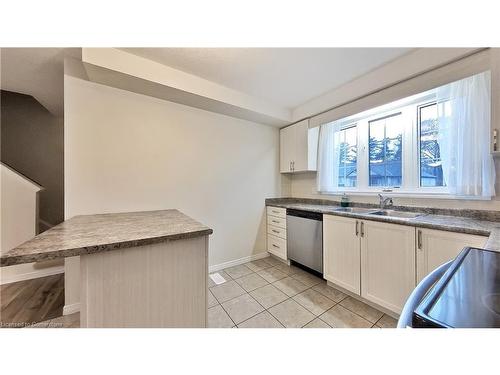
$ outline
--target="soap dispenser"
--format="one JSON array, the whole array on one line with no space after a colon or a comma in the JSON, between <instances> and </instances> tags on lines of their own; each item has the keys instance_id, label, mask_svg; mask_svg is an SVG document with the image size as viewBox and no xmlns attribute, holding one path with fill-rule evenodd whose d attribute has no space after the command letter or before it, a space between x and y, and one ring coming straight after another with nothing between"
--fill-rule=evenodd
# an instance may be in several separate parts
<instances>
[{"instance_id":1,"label":"soap dispenser","mask_svg":"<svg viewBox=\"0 0 500 375\"><path fill-rule=\"evenodd\" d=\"M340 203L341 207L348 207L349 205L349 199L345 192L341 198L341 199Z\"/></svg>"}]
</instances>

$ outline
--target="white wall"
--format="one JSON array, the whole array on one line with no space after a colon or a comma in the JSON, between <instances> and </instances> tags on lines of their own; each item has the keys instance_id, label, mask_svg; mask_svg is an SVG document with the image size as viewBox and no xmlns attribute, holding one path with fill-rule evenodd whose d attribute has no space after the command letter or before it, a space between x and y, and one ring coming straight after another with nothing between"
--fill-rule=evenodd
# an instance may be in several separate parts
<instances>
[{"instance_id":1,"label":"white wall","mask_svg":"<svg viewBox=\"0 0 500 375\"><path fill-rule=\"evenodd\" d=\"M279 136L276 128L270 127L128 92L65 76L65 219L81 214L177 208L214 229L214 234L210 237L209 264L214 265L265 252L265 233L264 198L280 195L281 180L278 165ZM77 302L77 284L78 263L69 259L66 269L66 306Z\"/></svg>"}]
</instances>

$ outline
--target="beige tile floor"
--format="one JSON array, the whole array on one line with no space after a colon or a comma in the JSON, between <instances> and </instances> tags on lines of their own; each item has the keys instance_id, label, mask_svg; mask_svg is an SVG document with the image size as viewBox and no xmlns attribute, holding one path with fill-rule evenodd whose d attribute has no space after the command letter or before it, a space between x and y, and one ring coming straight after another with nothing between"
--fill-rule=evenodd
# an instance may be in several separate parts
<instances>
[{"instance_id":1,"label":"beige tile floor","mask_svg":"<svg viewBox=\"0 0 500 375\"><path fill-rule=\"evenodd\" d=\"M299 268L287 265L271 257L217 271L227 282L217 285L208 277L209 291L208 327L213 328L286 328L396 328L396 319L327 285L325 281Z\"/></svg>"}]
</instances>

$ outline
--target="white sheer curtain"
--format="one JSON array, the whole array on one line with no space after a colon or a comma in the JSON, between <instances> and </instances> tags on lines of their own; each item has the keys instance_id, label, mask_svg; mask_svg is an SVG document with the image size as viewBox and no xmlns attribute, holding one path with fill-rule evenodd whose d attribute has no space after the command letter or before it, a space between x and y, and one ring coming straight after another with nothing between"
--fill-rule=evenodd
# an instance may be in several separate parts
<instances>
[{"instance_id":1,"label":"white sheer curtain","mask_svg":"<svg viewBox=\"0 0 500 375\"><path fill-rule=\"evenodd\" d=\"M340 143L340 135L341 125L339 121L335 121L333 122L321 125L319 133L317 176L317 190L320 192L333 192L337 190L338 186Z\"/></svg>"},{"instance_id":2,"label":"white sheer curtain","mask_svg":"<svg viewBox=\"0 0 500 375\"><path fill-rule=\"evenodd\" d=\"M486 198L494 196L495 171L493 158L490 152L490 109L491 101L490 72L488 71L437 88L438 116L439 136L438 140L442 162L443 174L446 186L450 189L450 193L459 196L481 197Z\"/></svg>"}]
</instances>

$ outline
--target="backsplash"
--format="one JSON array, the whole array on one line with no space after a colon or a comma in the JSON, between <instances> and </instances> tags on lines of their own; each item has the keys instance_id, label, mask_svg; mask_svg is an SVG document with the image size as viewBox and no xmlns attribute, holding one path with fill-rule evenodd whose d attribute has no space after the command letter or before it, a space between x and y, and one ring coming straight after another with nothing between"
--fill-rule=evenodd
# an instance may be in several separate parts
<instances>
[{"instance_id":1,"label":"backsplash","mask_svg":"<svg viewBox=\"0 0 500 375\"><path fill-rule=\"evenodd\" d=\"M396 205L390 207L391 209L403 211L418 212L423 214L452 216L472 218L478 220L483 220L495 222L500 222L500 211L492 210L463 209L449 208L442 208L428 207L424 205L420 206L411 206L394 204ZM305 204L314 205L339 206L339 202L331 200L323 199L289 197L288 197L281 198L267 198L265 201L266 205L291 204ZM369 203L351 202L349 206L354 207L372 208L376 209L380 206L377 204Z\"/></svg>"},{"instance_id":2,"label":"backsplash","mask_svg":"<svg viewBox=\"0 0 500 375\"><path fill-rule=\"evenodd\" d=\"M426 198L417 198L395 197L393 199L395 206L402 206L418 208L432 208L458 210L477 210L500 211L500 197L498 196L492 200L462 200ZM325 201L333 201L339 204L341 196L320 194L316 192L316 172L308 172L291 175L282 175L281 183L282 191L282 197L319 199ZM355 204L372 204L377 205L379 201L378 196L370 196L348 195L351 202ZM500 172L499 167L500 163L497 163L497 182L496 187L497 195L500 194L500 186L499 182ZM392 196L388 192L386 196Z\"/></svg>"}]
</instances>

